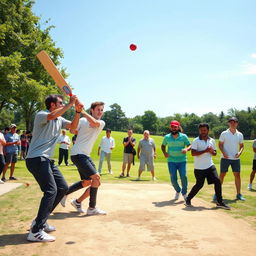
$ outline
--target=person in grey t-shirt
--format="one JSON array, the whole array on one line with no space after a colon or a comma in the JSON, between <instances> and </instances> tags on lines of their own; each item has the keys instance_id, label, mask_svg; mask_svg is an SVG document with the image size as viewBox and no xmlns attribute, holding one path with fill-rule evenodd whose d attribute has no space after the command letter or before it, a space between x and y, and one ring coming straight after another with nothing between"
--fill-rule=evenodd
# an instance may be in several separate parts
<instances>
[{"instance_id":1,"label":"person in grey t-shirt","mask_svg":"<svg viewBox=\"0 0 256 256\"><path fill-rule=\"evenodd\" d=\"M55 227L47 225L47 220L50 214L57 205L68 190L68 186L62 174L52 159L61 129L76 129L78 124L83 105L80 103L75 95L71 96L68 104L63 106L63 96L53 94L55 95L50 95L46 98L45 103L47 110L41 111L36 114L34 122L33 135L26 159L26 165L28 169L35 178L44 194L41 200L37 216L31 225L31 228L27 240L35 242L46 242L55 241L55 237L47 234L47 232L55 231ZM61 117L67 110L71 108L75 103L76 113L72 122L69 121Z\"/></svg>"},{"instance_id":2,"label":"person in grey t-shirt","mask_svg":"<svg viewBox=\"0 0 256 256\"><path fill-rule=\"evenodd\" d=\"M253 190L252 188L252 184L255 176L256 170L256 138L253 143L253 148L254 156L252 168L252 171L250 175L250 180L248 186L248 190Z\"/></svg>"},{"instance_id":3,"label":"person in grey t-shirt","mask_svg":"<svg viewBox=\"0 0 256 256\"><path fill-rule=\"evenodd\" d=\"M154 141L151 137L150 139L150 132L147 130L145 130L143 134L144 138L140 140L138 147L138 159L140 159L140 164L138 172L138 176L137 180L140 180L140 177L142 173L145 169L145 165L147 165L148 172L149 171L150 171L152 175L152 180L156 180L154 172L154 159L156 156L156 149Z\"/></svg>"}]
</instances>

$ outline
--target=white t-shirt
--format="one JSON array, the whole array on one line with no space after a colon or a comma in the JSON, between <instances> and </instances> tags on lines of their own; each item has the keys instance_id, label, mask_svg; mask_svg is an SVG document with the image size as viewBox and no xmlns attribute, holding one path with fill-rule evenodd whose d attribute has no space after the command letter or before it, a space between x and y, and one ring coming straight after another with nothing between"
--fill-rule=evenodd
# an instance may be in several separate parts
<instances>
[{"instance_id":1,"label":"white t-shirt","mask_svg":"<svg viewBox=\"0 0 256 256\"><path fill-rule=\"evenodd\" d=\"M61 134L58 139L58 143L60 143L60 144L60 148L68 150L67 149L69 148L70 142L70 138L66 135ZM65 143L61 143L62 142L67 142ZM66 144L67 143L69 144Z\"/></svg>"},{"instance_id":2,"label":"white t-shirt","mask_svg":"<svg viewBox=\"0 0 256 256\"><path fill-rule=\"evenodd\" d=\"M110 153L113 151L109 148L113 148L115 147L115 143L114 138L110 137L109 139L107 136L104 136L102 139L100 144L101 150L105 152L106 153Z\"/></svg>"},{"instance_id":3,"label":"white t-shirt","mask_svg":"<svg viewBox=\"0 0 256 256\"><path fill-rule=\"evenodd\" d=\"M227 130L222 132L219 139L220 142L224 142L223 147L223 148L225 152L228 156L228 159L234 160L238 160L239 159L234 156L239 152L239 146L242 142L243 144L243 134L237 130L236 131L234 134L229 130L231 129L227 129ZM223 159L223 154L222 157Z\"/></svg>"},{"instance_id":4,"label":"white t-shirt","mask_svg":"<svg viewBox=\"0 0 256 256\"><path fill-rule=\"evenodd\" d=\"M207 152L198 156L194 156L194 168L202 170L207 169L213 165L214 165L212 158L212 154L208 152ZM203 140L198 137L193 140L191 149L193 149L197 151L203 151L208 147L212 147L215 151L216 149L216 147L215 140L209 137L207 140L208 141Z\"/></svg>"},{"instance_id":5,"label":"white t-shirt","mask_svg":"<svg viewBox=\"0 0 256 256\"><path fill-rule=\"evenodd\" d=\"M91 151L94 144L99 134L105 126L105 122L102 120L100 120L100 126L98 127L91 127L89 123L86 118L82 117L79 122L78 128L78 132L76 140L76 142L73 146L71 150L71 155L83 154L89 156L90 156Z\"/></svg>"}]
</instances>

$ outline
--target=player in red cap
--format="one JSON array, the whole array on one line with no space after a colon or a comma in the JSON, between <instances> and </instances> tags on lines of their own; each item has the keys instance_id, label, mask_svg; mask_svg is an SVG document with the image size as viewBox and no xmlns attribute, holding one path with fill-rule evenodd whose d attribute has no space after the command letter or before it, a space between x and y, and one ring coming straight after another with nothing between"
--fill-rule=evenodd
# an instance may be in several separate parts
<instances>
[{"instance_id":1,"label":"player in red cap","mask_svg":"<svg viewBox=\"0 0 256 256\"><path fill-rule=\"evenodd\" d=\"M170 122L170 133L165 136L161 148L164 155L168 160L168 167L172 184L176 192L175 195L174 200L178 200L181 193L186 201L187 193L187 187L188 181L187 183L186 168L186 154L191 148L190 143L186 134L182 133L182 129L179 122L175 120ZM181 181L182 189L180 186L177 179L177 171L178 169ZM166 145L168 148L168 152L166 152Z\"/></svg>"}]
</instances>

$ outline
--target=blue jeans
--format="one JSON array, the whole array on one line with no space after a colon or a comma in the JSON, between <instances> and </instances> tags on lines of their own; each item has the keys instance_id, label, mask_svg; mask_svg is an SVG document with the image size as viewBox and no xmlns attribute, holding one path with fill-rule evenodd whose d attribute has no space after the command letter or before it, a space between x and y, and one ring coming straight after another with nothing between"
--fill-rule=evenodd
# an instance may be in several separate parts
<instances>
[{"instance_id":1,"label":"blue jeans","mask_svg":"<svg viewBox=\"0 0 256 256\"><path fill-rule=\"evenodd\" d=\"M183 195L187 193L187 187L188 183L186 173L186 162L168 162L168 166L171 180L171 182L175 190L179 193L181 192L182 194ZM181 181L182 188L179 186L177 178L177 171L178 169Z\"/></svg>"}]
</instances>

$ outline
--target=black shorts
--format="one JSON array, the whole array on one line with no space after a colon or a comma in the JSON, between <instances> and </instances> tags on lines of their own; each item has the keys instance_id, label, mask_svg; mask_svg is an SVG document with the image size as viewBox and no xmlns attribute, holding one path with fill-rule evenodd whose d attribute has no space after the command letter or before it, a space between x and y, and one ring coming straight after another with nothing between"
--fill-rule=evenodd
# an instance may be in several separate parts
<instances>
[{"instance_id":1,"label":"black shorts","mask_svg":"<svg viewBox=\"0 0 256 256\"><path fill-rule=\"evenodd\" d=\"M91 179L90 176L95 175L97 172L96 167L91 158L83 154L80 154L76 155L71 155L71 159L72 161L76 166L80 175L82 181L83 180L89 180Z\"/></svg>"},{"instance_id":2,"label":"black shorts","mask_svg":"<svg viewBox=\"0 0 256 256\"><path fill-rule=\"evenodd\" d=\"M240 172L240 159L234 160L229 159L221 158L220 167L220 171L221 173L228 172L228 169L230 165L231 167L233 172Z\"/></svg>"},{"instance_id":3,"label":"black shorts","mask_svg":"<svg viewBox=\"0 0 256 256\"><path fill-rule=\"evenodd\" d=\"M254 159L253 162L252 170L256 171L256 159Z\"/></svg>"}]
</instances>

